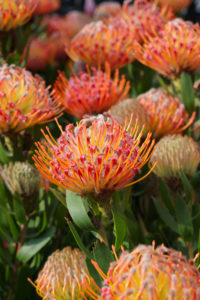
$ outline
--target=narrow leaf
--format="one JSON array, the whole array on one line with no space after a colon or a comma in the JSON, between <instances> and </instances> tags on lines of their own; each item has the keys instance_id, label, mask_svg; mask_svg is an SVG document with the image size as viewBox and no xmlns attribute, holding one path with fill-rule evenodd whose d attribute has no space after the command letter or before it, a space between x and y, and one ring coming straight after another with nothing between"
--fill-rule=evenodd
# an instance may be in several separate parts
<instances>
[{"instance_id":1,"label":"narrow leaf","mask_svg":"<svg viewBox=\"0 0 200 300\"><path fill-rule=\"evenodd\" d=\"M73 235L76 242L80 249L84 252L87 257L87 258L91 260L92 258L92 257L91 253L87 250L82 242L82 241L76 229L72 223L72 221L71 223L68 219L67 221L68 225L72 234Z\"/></svg>"},{"instance_id":2,"label":"narrow leaf","mask_svg":"<svg viewBox=\"0 0 200 300\"><path fill-rule=\"evenodd\" d=\"M192 219L190 214L190 210L189 208L183 199L179 198L177 199L175 199L175 205L176 217L178 224L179 231L185 240L190 241L192 240L193 236L193 228Z\"/></svg>"},{"instance_id":3,"label":"narrow leaf","mask_svg":"<svg viewBox=\"0 0 200 300\"><path fill-rule=\"evenodd\" d=\"M182 73L181 76L181 94L182 100L185 106L186 110L190 113L191 113L194 111L195 105L195 98L193 84L191 77L188 73Z\"/></svg>"},{"instance_id":4,"label":"narrow leaf","mask_svg":"<svg viewBox=\"0 0 200 300\"><path fill-rule=\"evenodd\" d=\"M57 190L53 188L50 188L51 191L56 198L56 199L60 201L61 204L67 208L65 196L60 192Z\"/></svg>"},{"instance_id":5,"label":"narrow leaf","mask_svg":"<svg viewBox=\"0 0 200 300\"><path fill-rule=\"evenodd\" d=\"M174 208L172 198L170 194L170 193L169 189L167 185L164 181L159 178L159 188L162 198L162 199L167 207L170 211L174 211Z\"/></svg>"},{"instance_id":6,"label":"narrow leaf","mask_svg":"<svg viewBox=\"0 0 200 300\"><path fill-rule=\"evenodd\" d=\"M117 252L119 250L124 240L126 233L126 227L125 218L121 211L120 212L120 208L115 202L112 207L112 211L114 223L115 242L115 247Z\"/></svg>"},{"instance_id":7,"label":"narrow leaf","mask_svg":"<svg viewBox=\"0 0 200 300\"><path fill-rule=\"evenodd\" d=\"M11 213L8 212L8 221L10 229L11 232L14 239L17 239L18 238L20 234L19 229L17 226L17 225L14 220L13 215L12 217Z\"/></svg>"},{"instance_id":8,"label":"narrow leaf","mask_svg":"<svg viewBox=\"0 0 200 300\"><path fill-rule=\"evenodd\" d=\"M189 181L187 177L182 170L181 172L180 170L180 176L183 184L185 195L186 193L186 201L187 203L191 202L192 198L193 189L192 186Z\"/></svg>"},{"instance_id":9,"label":"narrow leaf","mask_svg":"<svg viewBox=\"0 0 200 300\"><path fill-rule=\"evenodd\" d=\"M15 194L13 197L13 202L14 210L17 222L20 224L26 224L26 215L23 203L19 195Z\"/></svg>"},{"instance_id":10,"label":"narrow leaf","mask_svg":"<svg viewBox=\"0 0 200 300\"><path fill-rule=\"evenodd\" d=\"M157 199L153 197L152 198L153 200L158 213L165 224L173 231L179 234L179 232L177 224L175 220L171 214L170 214L168 210L162 203L162 202Z\"/></svg>"}]
</instances>

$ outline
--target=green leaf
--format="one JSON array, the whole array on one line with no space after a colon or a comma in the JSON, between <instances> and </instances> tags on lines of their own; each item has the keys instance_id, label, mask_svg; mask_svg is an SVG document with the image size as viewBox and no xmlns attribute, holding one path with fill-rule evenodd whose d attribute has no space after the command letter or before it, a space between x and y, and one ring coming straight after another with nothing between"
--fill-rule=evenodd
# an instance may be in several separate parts
<instances>
[{"instance_id":1,"label":"green leaf","mask_svg":"<svg viewBox=\"0 0 200 300\"><path fill-rule=\"evenodd\" d=\"M51 239L53 236L55 232L55 228L53 227L51 227L42 235L40 237L30 240L23 245L17 255L17 259L22 262L24 263L31 259L34 255L38 253Z\"/></svg>"},{"instance_id":2,"label":"green leaf","mask_svg":"<svg viewBox=\"0 0 200 300\"><path fill-rule=\"evenodd\" d=\"M26 215L23 203L19 195L15 194L13 197L13 202L14 210L17 222L20 224L25 224L27 223L26 219Z\"/></svg>"},{"instance_id":3,"label":"green leaf","mask_svg":"<svg viewBox=\"0 0 200 300\"><path fill-rule=\"evenodd\" d=\"M121 211L119 206L118 206L116 202L114 202L112 206L112 211L114 223L115 242L115 247L117 252L119 250L124 240L126 233L126 224L124 215Z\"/></svg>"},{"instance_id":4,"label":"green leaf","mask_svg":"<svg viewBox=\"0 0 200 300\"><path fill-rule=\"evenodd\" d=\"M186 202L188 203L190 202L191 204L193 190L192 186L189 181L187 177L182 170L181 172L180 170L180 175L183 185L186 196Z\"/></svg>"},{"instance_id":5,"label":"green leaf","mask_svg":"<svg viewBox=\"0 0 200 300\"><path fill-rule=\"evenodd\" d=\"M89 210L86 199L75 193L68 190L66 192L66 199L67 207L72 218L74 222L77 226L83 230L92 231L96 231L96 230L91 220L88 215Z\"/></svg>"},{"instance_id":6,"label":"green leaf","mask_svg":"<svg viewBox=\"0 0 200 300\"><path fill-rule=\"evenodd\" d=\"M191 77L188 73L182 73L181 76L181 94L182 100L185 106L186 110L190 113L191 113L194 111L195 107L195 96L194 92L193 83Z\"/></svg>"},{"instance_id":7,"label":"green leaf","mask_svg":"<svg viewBox=\"0 0 200 300\"><path fill-rule=\"evenodd\" d=\"M166 206L169 210L174 211L173 201L171 196L170 193L169 189L167 185L163 180L159 178L159 188L161 195L162 199L164 202Z\"/></svg>"},{"instance_id":8,"label":"green leaf","mask_svg":"<svg viewBox=\"0 0 200 300\"><path fill-rule=\"evenodd\" d=\"M156 77L158 81L161 86L166 92L170 94L170 92L167 85L161 76L157 75Z\"/></svg>"},{"instance_id":9,"label":"green leaf","mask_svg":"<svg viewBox=\"0 0 200 300\"><path fill-rule=\"evenodd\" d=\"M51 191L54 195L60 202L61 204L67 208L65 196L60 192L57 190L53 188L50 188Z\"/></svg>"},{"instance_id":10,"label":"green leaf","mask_svg":"<svg viewBox=\"0 0 200 300\"><path fill-rule=\"evenodd\" d=\"M21 235L20 234L19 228L18 228L16 223L15 222L13 217L10 212L8 212L7 217L8 217L8 221L11 233L14 239L19 239L17 238Z\"/></svg>"},{"instance_id":11,"label":"green leaf","mask_svg":"<svg viewBox=\"0 0 200 300\"><path fill-rule=\"evenodd\" d=\"M110 250L104 243L96 242L94 247L93 249L93 253L94 259L98 264L98 265L102 271L106 274L108 270L110 263L114 260L113 255L112 255Z\"/></svg>"},{"instance_id":12,"label":"green leaf","mask_svg":"<svg viewBox=\"0 0 200 300\"><path fill-rule=\"evenodd\" d=\"M161 201L160 201L156 198L152 197L153 200L158 213L165 224L173 231L179 234L179 232L177 224L175 220L171 214L169 212L167 208L163 205Z\"/></svg>"},{"instance_id":13,"label":"green leaf","mask_svg":"<svg viewBox=\"0 0 200 300\"><path fill-rule=\"evenodd\" d=\"M178 198L176 199L175 200L175 205L176 217L178 224L179 231L183 238L188 241L192 241L193 235L193 229L192 218L190 214L190 210L189 208L183 199L179 198Z\"/></svg>"},{"instance_id":14,"label":"green leaf","mask_svg":"<svg viewBox=\"0 0 200 300\"><path fill-rule=\"evenodd\" d=\"M1 142L0 143L0 162L4 164L8 163L9 161L9 156L8 158L9 153L5 150Z\"/></svg>"},{"instance_id":15,"label":"green leaf","mask_svg":"<svg viewBox=\"0 0 200 300\"><path fill-rule=\"evenodd\" d=\"M92 257L91 253L87 250L82 242L81 238L80 238L78 233L76 229L72 223L72 221L71 223L68 219L67 221L68 225L72 234L73 235L76 242L79 247L85 254L87 258L91 260L92 258Z\"/></svg>"}]
</instances>

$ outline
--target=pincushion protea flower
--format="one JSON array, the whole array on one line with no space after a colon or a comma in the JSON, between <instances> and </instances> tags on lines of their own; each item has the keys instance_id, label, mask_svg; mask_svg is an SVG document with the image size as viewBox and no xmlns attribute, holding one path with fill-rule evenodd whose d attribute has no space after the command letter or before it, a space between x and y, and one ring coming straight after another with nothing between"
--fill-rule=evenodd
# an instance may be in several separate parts
<instances>
[{"instance_id":1,"label":"pincushion protea flower","mask_svg":"<svg viewBox=\"0 0 200 300\"><path fill-rule=\"evenodd\" d=\"M117 16L108 21L116 26L121 26L125 23L129 28L132 35L133 39L141 43L149 37L156 36L158 33L164 26L168 21L174 18L174 15L171 9L165 5L158 5L158 1L139 0L135 0L133 5L129 5L129 1L125 1L120 12Z\"/></svg>"},{"instance_id":2,"label":"pincushion protea flower","mask_svg":"<svg viewBox=\"0 0 200 300\"><path fill-rule=\"evenodd\" d=\"M43 299L48 300L78 300L85 299L82 297L82 293L91 283L87 269L85 259L86 261L85 255L78 249L73 250L69 247L67 247L62 250L57 250L51 254L48 258L43 268L40 272L36 281L33 285L35 286L37 292Z\"/></svg>"},{"instance_id":3,"label":"pincushion protea flower","mask_svg":"<svg viewBox=\"0 0 200 300\"><path fill-rule=\"evenodd\" d=\"M28 21L32 15L33 12L37 4L37 1L31 0L0 0L0 30L2 31L6 31L16 27L22 25Z\"/></svg>"},{"instance_id":4,"label":"pincushion protea flower","mask_svg":"<svg viewBox=\"0 0 200 300\"><path fill-rule=\"evenodd\" d=\"M35 15L47 14L55 11L59 9L61 5L61 0L39 0L35 10L34 12L34 16Z\"/></svg>"},{"instance_id":5,"label":"pincushion protea flower","mask_svg":"<svg viewBox=\"0 0 200 300\"><path fill-rule=\"evenodd\" d=\"M90 287L87 292L92 299L105 300L116 300L120 299L127 300L137 299L144 300L200 300L200 274L198 270L195 266L195 259L192 261L188 261L180 252L167 248L163 245L156 248L154 246L139 245L131 252L123 251L122 253L116 262L111 263L107 275L104 274L95 262L93 263L105 281L99 295Z\"/></svg>"},{"instance_id":6,"label":"pincushion protea flower","mask_svg":"<svg viewBox=\"0 0 200 300\"><path fill-rule=\"evenodd\" d=\"M52 38L41 39L37 37L33 39L30 43L25 49L23 56L23 59L26 55L27 51L28 51L28 57L27 59L26 68L32 71L39 71L44 70L47 65L52 63L53 62L56 55L56 49L57 43L56 45L55 40L50 39ZM58 39L57 37L57 41L58 43Z\"/></svg>"},{"instance_id":7,"label":"pincushion protea flower","mask_svg":"<svg viewBox=\"0 0 200 300\"><path fill-rule=\"evenodd\" d=\"M156 89L152 88L147 92L138 96L136 99L126 100L116 105L111 108L111 115L115 117L123 124L126 118L128 120L133 112L134 118L138 118L138 124L141 126L145 124L145 132L152 132L154 137L159 138L165 135L183 132L187 128L190 126L194 119L195 113L189 118L188 114L185 109L183 103L177 98L171 95L166 92L161 88Z\"/></svg>"},{"instance_id":8,"label":"pincushion protea flower","mask_svg":"<svg viewBox=\"0 0 200 300\"><path fill-rule=\"evenodd\" d=\"M82 12L78 11L72 11L63 16L58 15L54 15L46 16L42 21L42 25L46 27L46 31L48 35L58 31L60 32L68 38L70 39L76 35L84 26L92 21L92 18L88 15Z\"/></svg>"},{"instance_id":9,"label":"pincushion protea flower","mask_svg":"<svg viewBox=\"0 0 200 300\"><path fill-rule=\"evenodd\" d=\"M83 120L75 127L71 124L67 125L60 138L55 142L48 129L48 134L44 134L47 141L46 146L47 150L39 143L36 144L38 150L34 156L35 165L43 175L53 183L84 196L89 192L96 198L110 194L114 191L135 183L131 182L142 167L149 159L154 142L150 140L151 133L149 134L143 144L140 146L142 136L142 132L138 133L138 129L136 125L131 135L116 121L110 118L106 119L102 114L95 117L91 117Z\"/></svg>"},{"instance_id":10,"label":"pincushion protea flower","mask_svg":"<svg viewBox=\"0 0 200 300\"><path fill-rule=\"evenodd\" d=\"M188 7L192 1L190 0L159 0L160 2L161 3L166 4L173 8L173 10L177 12L182 10Z\"/></svg>"},{"instance_id":11,"label":"pincushion protea flower","mask_svg":"<svg viewBox=\"0 0 200 300\"><path fill-rule=\"evenodd\" d=\"M154 173L158 176L165 179L171 179L180 177L180 171L182 171L188 175L192 175L196 170L200 161L200 149L197 143L191 138L187 136L175 135L171 135L173 136L168 136L164 137L157 143L152 155L150 163L153 164L157 161L157 165L154 169Z\"/></svg>"},{"instance_id":12,"label":"pincushion protea flower","mask_svg":"<svg viewBox=\"0 0 200 300\"><path fill-rule=\"evenodd\" d=\"M86 114L91 114L104 112L110 108L110 106L121 100L125 98L128 92L129 88L129 83L126 83L124 75L120 81L119 77L119 73L117 69L114 75L114 79L111 79L111 72L110 67L107 63L105 67L105 72L93 68L93 75L88 68L88 73L82 73L78 76L72 77L68 80L67 80L63 73L60 73L55 84L53 92L55 100L60 104L61 103L64 107L67 112L77 117L78 118L82 118Z\"/></svg>"},{"instance_id":13,"label":"pincushion protea flower","mask_svg":"<svg viewBox=\"0 0 200 300\"><path fill-rule=\"evenodd\" d=\"M109 111L112 117L119 121L122 126L124 126L127 119L128 121L132 115L132 122L136 122L134 121L137 120L137 124L141 130L143 126L143 135L146 136L150 130L148 124L150 124L150 117L146 109L140 102L135 99L133 99L129 98L122 101L111 107Z\"/></svg>"},{"instance_id":14,"label":"pincushion protea flower","mask_svg":"<svg viewBox=\"0 0 200 300\"><path fill-rule=\"evenodd\" d=\"M80 59L89 65L92 65L96 67L104 66L106 61L111 65L111 69L120 68L125 65L126 65L134 60L133 49L133 41L128 26L124 26L116 27L111 24L105 24L101 21L93 22L83 27L83 28L72 40L70 46L66 48L66 52L72 60L76 61Z\"/></svg>"},{"instance_id":15,"label":"pincushion protea flower","mask_svg":"<svg viewBox=\"0 0 200 300\"><path fill-rule=\"evenodd\" d=\"M180 19L175 19L167 23L157 37L151 38L142 45L136 42L134 44L135 58L145 65L172 79L178 76L183 72L191 73L196 71L200 69L200 27L198 24L194 24L188 21L184 21Z\"/></svg>"},{"instance_id":16,"label":"pincushion protea flower","mask_svg":"<svg viewBox=\"0 0 200 300\"><path fill-rule=\"evenodd\" d=\"M51 120L61 112L61 108L57 105L52 102L49 95L48 88L46 88L43 80L38 76L34 76L28 71L14 65L9 66L5 64L0 67L0 134L9 134L23 130L28 127L32 126L36 124L47 122Z\"/></svg>"}]
</instances>

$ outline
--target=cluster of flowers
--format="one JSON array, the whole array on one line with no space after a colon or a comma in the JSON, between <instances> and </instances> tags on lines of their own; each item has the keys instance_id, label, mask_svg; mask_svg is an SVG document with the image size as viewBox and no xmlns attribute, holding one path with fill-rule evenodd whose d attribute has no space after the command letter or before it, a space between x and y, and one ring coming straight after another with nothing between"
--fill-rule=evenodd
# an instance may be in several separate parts
<instances>
[{"instance_id":1,"label":"cluster of flowers","mask_svg":"<svg viewBox=\"0 0 200 300\"><path fill-rule=\"evenodd\" d=\"M134 5L124 4L123 6L112 4L98 7L92 17L79 12L71 13L63 17L54 15L43 18L41 22L46 28L45 39L36 38L29 41L29 53L27 68L33 70L44 69L46 64L56 59L62 58L65 53L75 62L78 70L68 79L60 72L51 93L42 78L21 67L4 64L0 67L0 134L5 137L21 134L29 127L51 121L65 112L80 120L75 124L68 124L64 129L57 123L61 133L57 141L47 127L47 133L43 131L44 141L36 143L37 149L33 158L37 169L50 182L85 197L89 194L97 201L103 197L107 200L113 192L140 181L152 171L158 176L166 180L179 177L181 169L188 175L192 175L199 165L200 159L200 151L198 143L191 137L182 134L194 121L195 113L189 115L179 97L162 88L153 88L133 99L129 96L130 84L123 75L119 75L119 69L136 60L160 73L169 79L176 79L184 72L194 72L200 69L200 26L174 17L174 12L187 6L190 1L167 1L154 1L136 0ZM60 251L58 250L50 256L34 284L40 296L45 299L99 299L106 300L125 299L154 299L173 300L200 299L200 275L198 269L179 252L162 246L158 247L140 245L130 253L123 250L121 256L111 263L107 274L103 273L94 261L94 266L103 278L103 285L100 290L88 273L84 254L78 250L72 250L68 247ZM60 5L59 1L40 1L24 0L0 1L0 29L6 31L23 24L33 15L43 14L56 10ZM11 165L1 169L1 176L13 192L19 181L14 185L15 174ZM30 193L22 184L17 188L24 196L35 192L34 187ZM149 161L150 170L143 177L139 176L142 168ZM23 172L29 172L26 165Z\"/></svg>"}]
</instances>

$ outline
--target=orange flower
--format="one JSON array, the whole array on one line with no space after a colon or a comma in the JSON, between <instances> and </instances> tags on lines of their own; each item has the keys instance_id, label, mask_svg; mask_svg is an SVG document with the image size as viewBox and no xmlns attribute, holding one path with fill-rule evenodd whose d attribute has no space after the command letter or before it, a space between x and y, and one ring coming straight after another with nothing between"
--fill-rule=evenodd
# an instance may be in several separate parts
<instances>
[{"instance_id":1,"label":"orange flower","mask_svg":"<svg viewBox=\"0 0 200 300\"><path fill-rule=\"evenodd\" d=\"M36 143L38 150L34 156L35 165L44 176L57 185L82 195L84 195L88 192L97 197L102 195L109 194L126 186L133 184L132 180L142 167L149 159L154 142L150 140L151 133L149 134L143 144L140 146L142 136L142 132L138 133L138 129L136 124L131 136L126 130L122 128L118 122L112 119L107 119L102 115L95 117L91 117L83 120L75 127L71 124L67 125L64 132L61 130L61 137L55 142L48 129L48 134L44 134L47 141L46 145L48 153L40 143Z\"/></svg>"},{"instance_id":2,"label":"orange flower","mask_svg":"<svg viewBox=\"0 0 200 300\"><path fill-rule=\"evenodd\" d=\"M116 105L111 108L111 112L112 116L117 118L123 125L126 119L130 119L131 114L138 119L138 124L141 126L145 125L145 132L152 132L154 137L159 138L165 135L183 132L183 131L190 126L194 119L195 113L189 118L188 114L185 109L183 103L177 98L171 95L166 92L161 88L156 89L152 88L147 92L138 96L136 99L129 99L122 102Z\"/></svg>"},{"instance_id":3,"label":"orange flower","mask_svg":"<svg viewBox=\"0 0 200 300\"><path fill-rule=\"evenodd\" d=\"M54 59L56 54L56 46L55 41L50 38L42 39L38 38L34 38L30 43L30 47L26 46L23 56L23 58L26 54L27 48L28 50L28 57L26 67L30 70L36 72L34 71L39 71L44 70L47 65L53 62Z\"/></svg>"},{"instance_id":4,"label":"orange flower","mask_svg":"<svg viewBox=\"0 0 200 300\"><path fill-rule=\"evenodd\" d=\"M36 75L35 77L28 71L14 65L7 66L6 64L0 67L0 134L7 134L21 131L28 127L38 124L50 121L57 115L61 113L61 109L51 101L48 90L45 86L44 81L40 77Z\"/></svg>"},{"instance_id":5,"label":"orange flower","mask_svg":"<svg viewBox=\"0 0 200 300\"><path fill-rule=\"evenodd\" d=\"M161 3L169 5L174 11L178 12L188 7L192 1L193 0L159 0Z\"/></svg>"},{"instance_id":6,"label":"orange flower","mask_svg":"<svg viewBox=\"0 0 200 300\"><path fill-rule=\"evenodd\" d=\"M66 50L67 53L72 60L76 61L80 59L89 65L92 65L97 67L104 66L106 61L111 65L111 69L120 68L125 65L126 65L134 60L133 49L133 41L130 32L129 28L125 26L116 27L110 24L104 24L101 20L95 23L93 22L85 26L72 40L70 46Z\"/></svg>"},{"instance_id":7,"label":"orange flower","mask_svg":"<svg viewBox=\"0 0 200 300\"><path fill-rule=\"evenodd\" d=\"M62 300L83 299L82 293L91 283L87 269L85 255L78 249L73 250L69 247L67 247L62 250L57 250L51 254L48 258L42 270L41 270L35 283L31 283L35 286L37 292L43 299L48 300Z\"/></svg>"},{"instance_id":8,"label":"orange flower","mask_svg":"<svg viewBox=\"0 0 200 300\"><path fill-rule=\"evenodd\" d=\"M34 16L35 15L47 14L55 11L59 9L61 5L61 0L39 0L35 10L34 12Z\"/></svg>"},{"instance_id":9,"label":"orange flower","mask_svg":"<svg viewBox=\"0 0 200 300\"><path fill-rule=\"evenodd\" d=\"M129 5L129 3L125 2L120 13L114 18L109 21L115 26L128 26L132 35L133 39L139 41L137 42L142 42L151 36L156 36L161 29L163 28L166 23L174 17L174 15L171 9L165 5L159 6L157 1L140 0L136 0L133 5Z\"/></svg>"},{"instance_id":10,"label":"orange flower","mask_svg":"<svg viewBox=\"0 0 200 300\"><path fill-rule=\"evenodd\" d=\"M54 92L53 90L54 97L58 104L62 104L67 112L77 117L77 118L81 118L86 114L91 114L100 113L105 111L109 109L111 105L116 103L125 98L128 92L129 88L129 83L126 83L124 75L120 81L119 77L119 73L117 69L115 72L114 79L111 79L111 73L110 66L106 63L105 69L105 73L100 70L93 69L93 73L92 75L88 68L88 73L81 73L79 77L75 76L67 80L63 73L60 73L54 87Z\"/></svg>"},{"instance_id":11,"label":"orange flower","mask_svg":"<svg viewBox=\"0 0 200 300\"><path fill-rule=\"evenodd\" d=\"M154 150L150 161L153 166L157 160L157 164L153 172L158 176L164 179L171 179L180 178L180 171L182 171L186 174L190 176L195 172L199 164L200 160L200 149L198 144L191 138L187 136L176 135L167 136L162 138L156 145L155 150Z\"/></svg>"},{"instance_id":12,"label":"orange flower","mask_svg":"<svg viewBox=\"0 0 200 300\"><path fill-rule=\"evenodd\" d=\"M22 25L28 21L32 15L37 3L37 1L31 0L0 0L0 30L2 31L6 31L16 27Z\"/></svg>"},{"instance_id":13,"label":"orange flower","mask_svg":"<svg viewBox=\"0 0 200 300\"><path fill-rule=\"evenodd\" d=\"M84 13L79 11L71 11L64 16L54 15L45 17L42 22L43 25L47 26L46 30L48 35L56 31L57 32L58 31L65 35L66 37L70 39L76 35L84 26L92 21L91 17Z\"/></svg>"},{"instance_id":14,"label":"orange flower","mask_svg":"<svg viewBox=\"0 0 200 300\"><path fill-rule=\"evenodd\" d=\"M107 274L105 275L95 261L93 264L104 279L104 283L99 295L89 287L87 292L92 299L99 300L119 300L117 299L130 300L134 299L143 300L200 300L200 274L194 263L196 258L192 261L188 261L180 252L167 248L163 245L156 248L153 246L140 245L131 252L123 251L119 258L116 257L116 262L111 263Z\"/></svg>"},{"instance_id":15,"label":"orange flower","mask_svg":"<svg viewBox=\"0 0 200 300\"><path fill-rule=\"evenodd\" d=\"M134 43L135 56L140 62L157 71L167 77L173 79L178 76L183 72L194 72L200 69L200 26L187 21L187 22L180 19L176 19L167 23L164 28L159 34L159 36L152 38L145 42L143 46L136 42Z\"/></svg>"}]
</instances>

